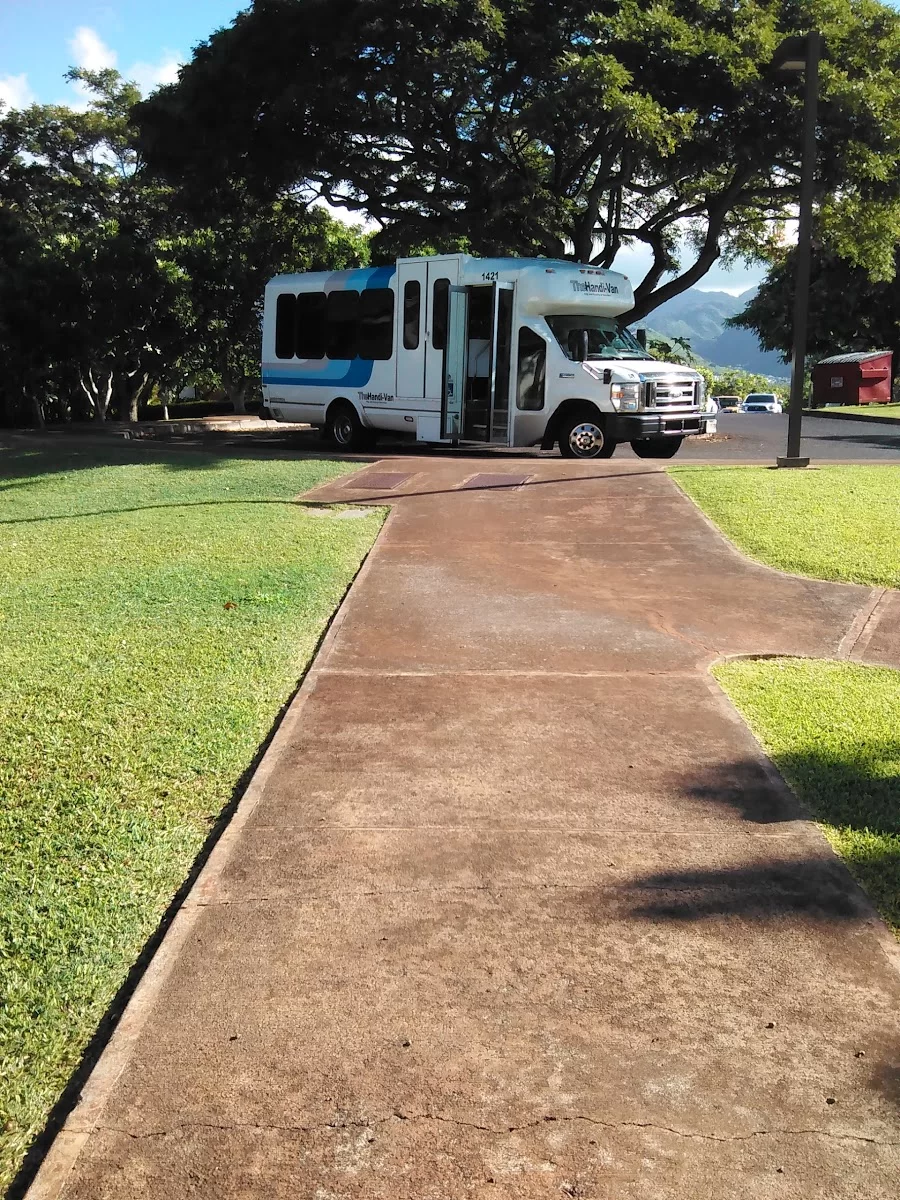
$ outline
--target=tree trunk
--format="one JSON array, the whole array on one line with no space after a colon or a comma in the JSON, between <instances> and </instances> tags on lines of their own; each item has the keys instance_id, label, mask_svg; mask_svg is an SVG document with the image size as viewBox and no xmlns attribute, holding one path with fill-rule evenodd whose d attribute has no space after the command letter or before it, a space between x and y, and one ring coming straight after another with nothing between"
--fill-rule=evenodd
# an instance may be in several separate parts
<instances>
[{"instance_id":1,"label":"tree trunk","mask_svg":"<svg viewBox=\"0 0 900 1200\"><path fill-rule=\"evenodd\" d=\"M233 407L235 414L244 415L246 410L247 380L243 377L236 377L223 370L221 374L223 389Z\"/></svg>"},{"instance_id":2,"label":"tree trunk","mask_svg":"<svg viewBox=\"0 0 900 1200\"><path fill-rule=\"evenodd\" d=\"M128 419L130 423L136 423L138 420L138 411L139 405L145 394L150 383L149 375L145 375L133 377L132 386L130 394Z\"/></svg>"},{"instance_id":3,"label":"tree trunk","mask_svg":"<svg viewBox=\"0 0 900 1200\"><path fill-rule=\"evenodd\" d=\"M91 367L79 373L79 384L87 397L91 408L94 420L98 422L105 422L112 396L114 375L112 368L107 367L99 371L96 378Z\"/></svg>"},{"instance_id":4,"label":"tree trunk","mask_svg":"<svg viewBox=\"0 0 900 1200\"><path fill-rule=\"evenodd\" d=\"M42 431L45 427L45 420L42 402L40 398L42 389L47 382L40 372L28 371L22 388L23 398L32 415L34 424Z\"/></svg>"},{"instance_id":5,"label":"tree trunk","mask_svg":"<svg viewBox=\"0 0 900 1200\"><path fill-rule=\"evenodd\" d=\"M45 427L45 421L42 404L38 395L34 392L30 392L29 397L29 401L35 423L42 431Z\"/></svg>"}]
</instances>

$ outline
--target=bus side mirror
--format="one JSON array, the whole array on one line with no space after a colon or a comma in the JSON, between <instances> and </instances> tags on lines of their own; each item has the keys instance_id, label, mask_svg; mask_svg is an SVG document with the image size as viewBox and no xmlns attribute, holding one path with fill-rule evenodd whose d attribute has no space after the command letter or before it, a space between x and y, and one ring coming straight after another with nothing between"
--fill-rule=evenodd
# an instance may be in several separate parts
<instances>
[{"instance_id":1,"label":"bus side mirror","mask_svg":"<svg viewBox=\"0 0 900 1200\"><path fill-rule=\"evenodd\" d=\"M636 331L636 339L641 347L646 350L647 348L647 332L646 328L638 328Z\"/></svg>"},{"instance_id":2,"label":"bus side mirror","mask_svg":"<svg viewBox=\"0 0 900 1200\"><path fill-rule=\"evenodd\" d=\"M589 351L588 333L587 329L582 329L578 330L573 330L570 335L569 342L574 361L583 362L588 359Z\"/></svg>"}]
</instances>

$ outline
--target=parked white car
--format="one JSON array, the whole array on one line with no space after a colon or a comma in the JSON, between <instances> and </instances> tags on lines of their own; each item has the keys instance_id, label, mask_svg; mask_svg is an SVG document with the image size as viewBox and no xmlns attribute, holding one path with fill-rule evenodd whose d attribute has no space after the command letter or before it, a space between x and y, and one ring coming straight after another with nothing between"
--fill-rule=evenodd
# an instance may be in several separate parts
<instances>
[{"instance_id":1,"label":"parked white car","mask_svg":"<svg viewBox=\"0 0 900 1200\"><path fill-rule=\"evenodd\" d=\"M747 395L741 406L741 412L750 413L756 412L783 413L783 406L781 400L773 393L753 393Z\"/></svg>"}]
</instances>

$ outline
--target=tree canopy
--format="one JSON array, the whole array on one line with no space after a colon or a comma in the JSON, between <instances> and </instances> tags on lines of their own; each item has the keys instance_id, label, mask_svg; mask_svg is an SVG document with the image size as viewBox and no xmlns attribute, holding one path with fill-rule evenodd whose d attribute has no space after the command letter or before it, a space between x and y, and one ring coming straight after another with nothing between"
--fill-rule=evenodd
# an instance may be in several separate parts
<instances>
[{"instance_id":1,"label":"tree canopy","mask_svg":"<svg viewBox=\"0 0 900 1200\"><path fill-rule=\"evenodd\" d=\"M866 270L842 257L818 241L813 248L811 271L807 352L814 360L844 352L889 349L894 350L894 374L900 373L900 291L896 281L873 282ZM727 322L754 331L765 349L780 351L787 361L791 350L792 315L795 291L795 252L790 251L776 264L743 312Z\"/></svg>"},{"instance_id":2,"label":"tree canopy","mask_svg":"<svg viewBox=\"0 0 900 1200\"><path fill-rule=\"evenodd\" d=\"M779 225L796 201L803 84L777 81L766 70L782 37L818 27L829 47L822 67L817 194L822 231L844 254L885 278L893 271L893 246L900 232L900 88L900 17L876 0L557 0L256 0L252 7L198 47L177 81L140 106L141 145L149 159L201 205L211 194L316 195L367 215L381 226L374 245L384 255L430 246L484 253L564 255L609 267L623 245L643 245L653 262L636 289L635 320L699 280L719 258L766 256L776 251Z\"/></svg>"},{"instance_id":3,"label":"tree canopy","mask_svg":"<svg viewBox=\"0 0 900 1200\"><path fill-rule=\"evenodd\" d=\"M0 112L0 359L0 417L41 421L48 406L52 416L85 415L103 420L109 412L135 420L140 406L155 390L167 394L194 380L223 391L240 412L259 382L259 343L264 282L281 270L337 269L363 264L369 254L366 238L298 197L259 198L245 194L191 213L177 204L173 187L150 171L137 146L132 114L140 93L114 71L71 73L89 87L92 98L84 113L55 105Z\"/></svg>"}]
</instances>

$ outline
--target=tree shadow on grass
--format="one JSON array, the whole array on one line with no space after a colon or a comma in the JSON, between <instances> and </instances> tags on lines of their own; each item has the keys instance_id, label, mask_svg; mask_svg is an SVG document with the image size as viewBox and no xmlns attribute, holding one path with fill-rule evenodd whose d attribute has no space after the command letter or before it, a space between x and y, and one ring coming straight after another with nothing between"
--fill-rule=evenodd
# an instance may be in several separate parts
<instances>
[{"instance_id":1,"label":"tree shadow on grass","mask_svg":"<svg viewBox=\"0 0 900 1200\"><path fill-rule=\"evenodd\" d=\"M31 486L43 477L113 466L136 466L159 465L174 471L214 471L229 461L278 461L296 465L308 458L327 461L346 462L346 455L324 451L301 456L288 446L234 446L176 445L108 439L84 440L89 444L79 444L75 438L56 443L37 435L33 438L0 439L0 496L6 490ZM374 455L360 461L378 461Z\"/></svg>"}]
</instances>

